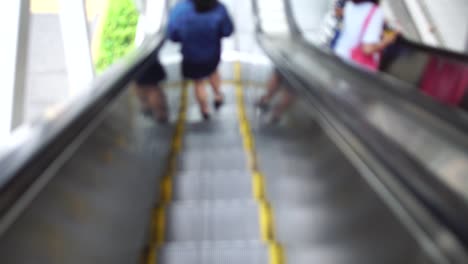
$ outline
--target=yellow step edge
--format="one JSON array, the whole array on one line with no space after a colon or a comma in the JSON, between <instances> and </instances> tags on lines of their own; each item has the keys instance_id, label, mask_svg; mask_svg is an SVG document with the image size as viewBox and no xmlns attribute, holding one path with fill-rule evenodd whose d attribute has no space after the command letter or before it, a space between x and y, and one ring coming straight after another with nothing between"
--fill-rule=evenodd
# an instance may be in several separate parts
<instances>
[{"instance_id":1,"label":"yellow step edge","mask_svg":"<svg viewBox=\"0 0 468 264\"><path fill-rule=\"evenodd\" d=\"M262 174L258 172L253 172L253 178L252 180L253 184L253 188L254 198L258 201L265 200L266 195L265 192L265 182L264 178Z\"/></svg>"},{"instance_id":2,"label":"yellow step edge","mask_svg":"<svg viewBox=\"0 0 468 264\"><path fill-rule=\"evenodd\" d=\"M275 242L275 238L274 227L272 211L270 205L265 201L259 201L260 219L260 220L262 239L265 243L268 243Z\"/></svg>"},{"instance_id":3,"label":"yellow step edge","mask_svg":"<svg viewBox=\"0 0 468 264\"><path fill-rule=\"evenodd\" d=\"M274 243L270 243L269 246L269 254L270 264L282 264L286 263L285 260L285 256L284 249L280 244Z\"/></svg>"},{"instance_id":4,"label":"yellow step edge","mask_svg":"<svg viewBox=\"0 0 468 264\"><path fill-rule=\"evenodd\" d=\"M151 243L153 246L158 247L164 242L165 238L166 216L166 205L162 204L164 205L159 206L154 212L153 219L153 227L151 237L152 235Z\"/></svg>"},{"instance_id":5,"label":"yellow step edge","mask_svg":"<svg viewBox=\"0 0 468 264\"><path fill-rule=\"evenodd\" d=\"M177 158L182 148L186 117L188 92L186 88L187 84L185 81L183 84L180 100L180 105L177 123L172 141L167 168L166 167L166 172L159 186L161 193L160 205L154 209L151 219L150 236L147 253L145 252L143 263L148 264L157 264L157 251L159 247L161 247L165 240L166 230L166 209L173 196L173 178L176 172Z\"/></svg>"},{"instance_id":6,"label":"yellow step edge","mask_svg":"<svg viewBox=\"0 0 468 264\"><path fill-rule=\"evenodd\" d=\"M173 196L173 185L172 176L170 177L164 177L161 184L161 199L163 203L167 203L171 201Z\"/></svg>"},{"instance_id":7,"label":"yellow step edge","mask_svg":"<svg viewBox=\"0 0 468 264\"><path fill-rule=\"evenodd\" d=\"M143 256L142 264L156 264L157 254L156 250L153 246L153 248L149 248L148 251L144 257Z\"/></svg>"},{"instance_id":8,"label":"yellow step edge","mask_svg":"<svg viewBox=\"0 0 468 264\"><path fill-rule=\"evenodd\" d=\"M237 112L240 125L239 129L243 140L243 144L248 160L249 168L252 175L252 189L253 195L258 204L259 212L259 221L262 239L268 247L269 255L269 264L286 264L284 249L281 244L276 241L275 226L273 210L270 205L267 198L266 193L265 178L259 169L256 154L255 141L251 129L245 105L244 94L241 79L241 66L240 62L234 63L235 91L238 111Z\"/></svg>"}]
</instances>

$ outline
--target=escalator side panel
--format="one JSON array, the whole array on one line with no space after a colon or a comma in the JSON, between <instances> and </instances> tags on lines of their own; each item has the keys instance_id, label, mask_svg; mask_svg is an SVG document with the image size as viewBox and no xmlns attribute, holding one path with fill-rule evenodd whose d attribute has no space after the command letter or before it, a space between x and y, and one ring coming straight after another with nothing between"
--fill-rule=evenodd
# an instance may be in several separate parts
<instances>
[{"instance_id":1,"label":"escalator side panel","mask_svg":"<svg viewBox=\"0 0 468 264\"><path fill-rule=\"evenodd\" d=\"M155 127L152 121L146 120L140 115L138 103L129 90L113 103L107 111L103 121L73 156L57 173L53 179L31 204L0 240L0 251L3 263L137 263L147 235L148 218L154 201L158 194L155 190L168 153L169 146L167 142L172 133L172 127ZM179 92L175 90L169 93L169 102L174 105L174 96L170 94Z\"/></svg>"}]
</instances>

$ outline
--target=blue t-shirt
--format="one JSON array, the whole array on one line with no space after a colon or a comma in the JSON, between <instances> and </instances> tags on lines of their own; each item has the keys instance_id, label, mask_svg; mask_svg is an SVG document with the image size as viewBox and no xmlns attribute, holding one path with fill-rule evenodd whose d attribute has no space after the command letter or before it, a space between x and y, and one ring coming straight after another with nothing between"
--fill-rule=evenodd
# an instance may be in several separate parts
<instances>
[{"instance_id":1,"label":"blue t-shirt","mask_svg":"<svg viewBox=\"0 0 468 264\"><path fill-rule=\"evenodd\" d=\"M215 60L219 60L221 55L221 38L230 36L234 32L234 27L231 19L224 5L219 3L211 10L207 12L198 13L192 0L184 0L175 6L170 15L168 29L168 35L171 40L182 44L182 54L185 61L195 63L211 62Z\"/></svg>"},{"instance_id":2,"label":"blue t-shirt","mask_svg":"<svg viewBox=\"0 0 468 264\"><path fill-rule=\"evenodd\" d=\"M337 0L335 3L335 8L344 8L346 4L347 0Z\"/></svg>"}]
</instances>

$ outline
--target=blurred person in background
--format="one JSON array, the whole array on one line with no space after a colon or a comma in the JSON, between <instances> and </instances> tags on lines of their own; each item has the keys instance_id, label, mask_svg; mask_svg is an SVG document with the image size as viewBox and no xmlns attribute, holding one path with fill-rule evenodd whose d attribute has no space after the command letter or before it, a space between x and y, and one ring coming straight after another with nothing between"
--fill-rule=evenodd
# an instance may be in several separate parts
<instances>
[{"instance_id":1,"label":"blurred person in background","mask_svg":"<svg viewBox=\"0 0 468 264\"><path fill-rule=\"evenodd\" d=\"M335 53L340 57L346 60L351 61L363 67L373 71L378 70L380 58L380 54L391 42L392 38L383 38L385 20L383 11L379 5L380 0L347 0L343 14L343 27L334 49Z\"/></svg>"},{"instance_id":2,"label":"blurred person in background","mask_svg":"<svg viewBox=\"0 0 468 264\"><path fill-rule=\"evenodd\" d=\"M265 94L256 102L256 106L265 113L270 109L270 105L275 97L279 92L282 92L282 95L278 104L273 107L272 112L271 123L278 123L281 117L285 111L287 111L294 101L294 96L292 92L285 86L284 80L281 74L278 70L274 70L267 84L267 90Z\"/></svg>"},{"instance_id":3,"label":"blurred person in background","mask_svg":"<svg viewBox=\"0 0 468 264\"><path fill-rule=\"evenodd\" d=\"M334 28L333 36L330 42L330 49L334 49L341 33L342 28L343 24L344 8L347 1L348 0L335 0L334 6L335 10L334 11L334 15L336 22L336 24Z\"/></svg>"},{"instance_id":4,"label":"blurred person in background","mask_svg":"<svg viewBox=\"0 0 468 264\"><path fill-rule=\"evenodd\" d=\"M166 74L162 66L157 59L148 63L141 72L137 73L135 84L136 82L135 90L139 98L142 105L142 111L145 116L153 118L158 122L162 124L168 122L168 113L166 96L164 92L161 84L166 78Z\"/></svg>"},{"instance_id":5,"label":"blurred person in background","mask_svg":"<svg viewBox=\"0 0 468 264\"><path fill-rule=\"evenodd\" d=\"M382 50L380 63L379 68L380 71L386 71L390 67L394 60L399 58L400 56L404 56L406 51L404 47L401 43L402 36L401 31L399 27L392 25L389 21L385 21L384 28L383 39L388 45Z\"/></svg>"},{"instance_id":6,"label":"blurred person in background","mask_svg":"<svg viewBox=\"0 0 468 264\"><path fill-rule=\"evenodd\" d=\"M221 58L221 42L222 38L230 36L234 31L233 23L226 7L217 0L183 0L177 4L171 12L169 20L168 31L168 35L171 40L182 44L182 53L183 57L182 68L182 72L185 79L194 80L195 92L203 118L208 121L210 115L207 94L205 87L205 80L209 81L214 93L214 108L217 110L224 104L224 99L221 89L221 78L217 69Z\"/></svg>"}]
</instances>

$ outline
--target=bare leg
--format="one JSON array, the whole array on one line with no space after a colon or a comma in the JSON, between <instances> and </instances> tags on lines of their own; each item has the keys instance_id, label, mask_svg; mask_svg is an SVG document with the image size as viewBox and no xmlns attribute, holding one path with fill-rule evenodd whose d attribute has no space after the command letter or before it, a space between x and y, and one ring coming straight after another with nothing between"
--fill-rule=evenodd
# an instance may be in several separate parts
<instances>
[{"instance_id":1,"label":"bare leg","mask_svg":"<svg viewBox=\"0 0 468 264\"><path fill-rule=\"evenodd\" d=\"M157 120L162 122L167 121L167 102L165 94L162 88L160 87L152 87L148 95L148 100L150 105Z\"/></svg>"},{"instance_id":2,"label":"bare leg","mask_svg":"<svg viewBox=\"0 0 468 264\"><path fill-rule=\"evenodd\" d=\"M266 94L261 97L258 103L260 106L263 105L269 104L270 102L280 89L280 77L276 73L272 75L272 76L268 82L267 86L267 90Z\"/></svg>"},{"instance_id":3,"label":"bare leg","mask_svg":"<svg viewBox=\"0 0 468 264\"><path fill-rule=\"evenodd\" d=\"M149 104L148 99L146 86L145 88L141 86L136 85L135 84L134 89L140 101L144 108L148 108L150 107Z\"/></svg>"},{"instance_id":4,"label":"bare leg","mask_svg":"<svg viewBox=\"0 0 468 264\"><path fill-rule=\"evenodd\" d=\"M206 118L206 116L209 112L207 100L207 93L205 89L204 82L203 80L196 80L194 81L195 87L195 91L196 97L198 101L200 108L201 111L205 118Z\"/></svg>"},{"instance_id":5,"label":"bare leg","mask_svg":"<svg viewBox=\"0 0 468 264\"><path fill-rule=\"evenodd\" d=\"M283 93L283 95L280 102L274 109L272 118L273 122L275 122L279 121L280 118L283 113L288 110L288 109L292 104L294 102L295 98L291 93L286 90L284 90Z\"/></svg>"},{"instance_id":6,"label":"bare leg","mask_svg":"<svg viewBox=\"0 0 468 264\"><path fill-rule=\"evenodd\" d=\"M220 75L218 71L216 71L209 77L209 81L215 95L215 100L217 101L221 101L223 100L223 96L221 92L221 79Z\"/></svg>"}]
</instances>

